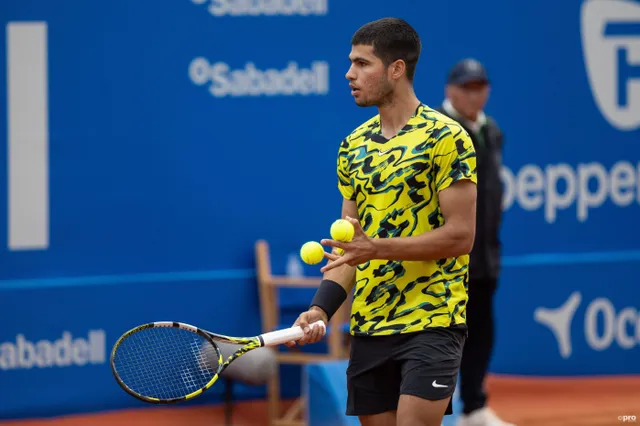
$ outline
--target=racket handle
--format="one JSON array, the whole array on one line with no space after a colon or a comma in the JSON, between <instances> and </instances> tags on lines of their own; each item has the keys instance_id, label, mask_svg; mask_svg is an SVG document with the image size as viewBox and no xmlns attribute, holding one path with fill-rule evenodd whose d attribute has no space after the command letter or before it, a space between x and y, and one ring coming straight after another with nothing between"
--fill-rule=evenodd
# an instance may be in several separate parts
<instances>
[{"instance_id":1,"label":"racket handle","mask_svg":"<svg viewBox=\"0 0 640 426\"><path fill-rule=\"evenodd\" d=\"M262 334L261 336L264 346L273 346L289 342L298 340L304 336L304 332L300 326L295 326L290 328L275 331ZM310 324L310 328L322 327L324 336L326 329L324 321L320 320Z\"/></svg>"}]
</instances>

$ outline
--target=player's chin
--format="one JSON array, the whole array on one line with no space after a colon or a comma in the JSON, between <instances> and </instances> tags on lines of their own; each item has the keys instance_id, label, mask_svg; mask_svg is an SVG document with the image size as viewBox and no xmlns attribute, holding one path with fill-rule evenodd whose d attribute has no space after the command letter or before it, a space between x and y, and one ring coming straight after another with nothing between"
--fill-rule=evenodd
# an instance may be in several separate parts
<instances>
[{"instance_id":1,"label":"player's chin","mask_svg":"<svg viewBox=\"0 0 640 426\"><path fill-rule=\"evenodd\" d=\"M369 107L374 105L374 103L370 102L366 99L362 98L354 97L355 102L357 106L364 107Z\"/></svg>"}]
</instances>

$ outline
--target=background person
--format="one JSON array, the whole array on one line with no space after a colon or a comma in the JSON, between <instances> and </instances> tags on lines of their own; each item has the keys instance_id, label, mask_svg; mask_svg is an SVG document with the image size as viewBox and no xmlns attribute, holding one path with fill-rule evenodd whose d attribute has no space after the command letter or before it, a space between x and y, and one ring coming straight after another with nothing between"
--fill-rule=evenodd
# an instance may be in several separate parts
<instances>
[{"instance_id":1,"label":"background person","mask_svg":"<svg viewBox=\"0 0 640 426\"><path fill-rule=\"evenodd\" d=\"M445 100L438 110L461 124L469 133L476 151L478 184L477 192L476 229L474 245L470 255L470 278L468 288L469 299L467 309L468 338L465 344L461 366L460 393L463 404L463 413L459 421L458 426L514 426L503 421L487 406L487 393L484 385L494 343L494 326L493 301L500 271L500 245L499 232L501 223L503 190L500 175L502 160L503 135L496 121L485 114L484 109L489 97L490 83L485 67L475 59L465 59L454 65L449 74L445 92Z\"/></svg>"}]
</instances>

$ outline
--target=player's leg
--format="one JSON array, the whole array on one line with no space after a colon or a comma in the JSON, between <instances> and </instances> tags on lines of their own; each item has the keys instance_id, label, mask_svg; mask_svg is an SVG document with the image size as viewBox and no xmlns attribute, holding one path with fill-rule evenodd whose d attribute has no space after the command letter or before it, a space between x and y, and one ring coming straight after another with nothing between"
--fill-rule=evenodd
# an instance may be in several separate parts
<instances>
[{"instance_id":1,"label":"player's leg","mask_svg":"<svg viewBox=\"0 0 640 426\"><path fill-rule=\"evenodd\" d=\"M396 426L441 426L444 415L450 405L451 397L441 400L433 401L410 395L404 394L400 396L399 407L397 413Z\"/></svg>"},{"instance_id":2,"label":"player's leg","mask_svg":"<svg viewBox=\"0 0 640 426\"><path fill-rule=\"evenodd\" d=\"M467 308L467 321L469 332L469 336L464 348L460 376L461 399L463 403L463 414L458 418L457 426L515 426L500 419L487 405L488 397L485 390L485 381L491 358L494 340L493 300L497 285L497 281L491 278L474 280L473 277L469 284L469 302Z\"/></svg>"},{"instance_id":3,"label":"player's leg","mask_svg":"<svg viewBox=\"0 0 640 426\"><path fill-rule=\"evenodd\" d=\"M397 414L397 426L440 426L445 415L452 414L452 407L451 398L456 388L463 349L466 337L466 330L445 328L439 327L416 333L406 343L396 354L396 359L401 362L402 380L400 390L401 394Z\"/></svg>"},{"instance_id":4,"label":"player's leg","mask_svg":"<svg viewBox=\"0 0 640 426\"><path fill-rule=\"evenodd\" d=\"M469 333L463 352L460 377L460 392L464 414L469 414L484 407L487 400L487 396L484 390L484 383L492 351L494 336L493 311L493 296L495 292L496 282L490 279L471 279L469 286L469 299L467 307L467 322Z\"/></svg>"},{"instance_id":5,"label":"player's leg","mask_svg":"<svg viewBox=\"0 0 640 426\"><path fill-rule=\"evenodd\" d=\"M396 426L396 411L392 412L386 412L381 414L373 415L359 416L360 426Z\"/></svg>"},{"instance_id":6,"label":"player's leg","mask_svg":"<svg viewBox=\"0 0 640 426\"><path fill-rule=\"evenodd\" d=\"M395 426L401 379L401 372L399 367L392 362L392 336L378 337L363 337L353 336L349 364L347 371L347 380L348 394L346 415L357 416L362 426Z\"/></svg>"}]
</instances>

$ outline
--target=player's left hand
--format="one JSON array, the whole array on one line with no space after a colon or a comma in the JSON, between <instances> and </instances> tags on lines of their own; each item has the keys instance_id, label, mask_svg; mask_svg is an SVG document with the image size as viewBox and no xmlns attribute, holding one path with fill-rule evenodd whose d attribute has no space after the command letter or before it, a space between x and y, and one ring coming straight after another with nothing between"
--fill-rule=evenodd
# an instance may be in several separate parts
<instances>
[{"instance_id":1,"label":"player's left hand","mask_svg":"<svg viewBox=\"0 0 640 426\"><path fill-rule=\"evenodd\" d=\"M377 250L375 245L372 239L366 235L360 224L359 220L349 217L344 218L349 221L354 227L354 236L350 242L342 242L331 239L326 239L319 241L323 245L341 249L345 252L342 256L335 254L335 250L331 253L325 251L325 258L331 260L320 271L324 273L330 270L345 264L352 266L356 266L369 261L375 259Z\"/></svg>"}]
</instances>

